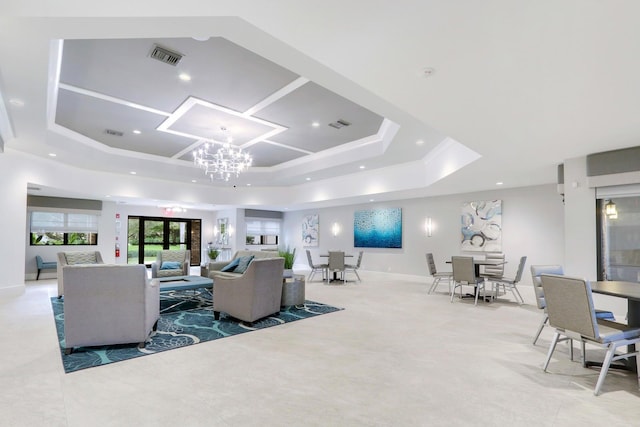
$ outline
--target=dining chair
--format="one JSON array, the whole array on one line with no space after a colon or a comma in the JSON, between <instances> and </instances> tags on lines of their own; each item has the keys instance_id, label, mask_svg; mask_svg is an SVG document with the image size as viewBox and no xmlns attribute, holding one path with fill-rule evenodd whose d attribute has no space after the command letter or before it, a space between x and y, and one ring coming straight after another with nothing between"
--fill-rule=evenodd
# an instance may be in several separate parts
<instances>
[{"instance_id":1,"label":"dining chair","mask_svg":"<svg viewBox=\"0 0 640 427\"><path fill-rule=\"evenodd\" d=\"M328 272L333 272L334 274L339 272L342 275L340 280L344 281L344 274L345 270L344 255L345 253L342 251L329 251ZM328 284L331 277L327 272L327 276L326 278Z\"/></svg>"},{"instance_id":2,"label":"dining chair","mask_svg":"<svg viewBox=\"0 0 640 427\"><path fill-rule=\"evenodd\" d=\"M360 268L362 260L363 255L363 251L359 251L358 258L356 264L345 264L345 278L348 271L353 271L357 277L358 281L361 281L360 277L358 273L358 269Z\"/></svg>"},{"instance_id":3,"label":"dining chair","mask_svg":"<svg viewBox=\"0 0 640 427\"><path fill-rule=\"evenodd\" d=\"M607 325L598 324L593 303L591 288L589 281L580 278L558 275L552 275L542 274L541 278L550 326L555 327L555 332L543 368L546 373L558 340L563 336L580 341L582 350L581 358L583 366L586 367L585 352L585 344L589 343L606 349L606 353L594 391L595 396L599 393L612 361L637 357L638 352L634 351L616 354L616 349L640 343L640 329L613 322L607 322ZM638 381L640 387L640 375Z\"/></svg>"},{"instance_id":4,"label":"dining chair","mask_svg":"<svg viewBox=\"0 0 640 427\"><path fill-rule=\"evenodd\" d=\"M481 276L486 278L490 281L493 279L500 279L504 276L505 260L505 253L487 253L484 258L488 261L494 261L497 263L494 265L484 265L482 270Z\"/></svg>"},{"instance_id":5,"label":"dining chair","mask_svg":"<svg viewBox=\"0 0 640 427\"><path fill-rule=\"evenodd\" d=\"M445 279L447 280L449 288L448 293L451 294L451 282L453 274L451 271L441 272L437 271L435 262L434 257L432 253L426 253L426 257L429 273L433 279L432 283L428 291L428 295L435 291L440 282Z\"/></svg>"},{"instance_id":6,"label":"dining chair","mask_svg":"<svg viewBox=\"0 0 640 427\"><path fill-rule=\"evenodd\" d=\"M460 288L460 298L462 298L462 286L474 286L475 302L474 304L477 305L478 298L481 288L483 292L483 299L486 299L485 279L476 275L476 272L473 257L461 256L453 256L452 259L454 285L451 292L451 301L452 303L456 288Z\"/></svg>"},{"instance_id":7,"label":"dining chair","mask_svg":"<svg viewBox=\"0 0 640 427\"><path fill-rule=\"evenodd\" d=\"M560 265L532 265L530 268L532 276L532 281L536 299L537 307L544 311L544 316L533 339L533 344L535 345L543 329L548 323L548 317L544 293L540 276L544 274L563 275L563 267ZM611 311L595 309L597 319L603 319L615 321L615 317Z\"/></svg>"},{"instance_id":8,"label":"dining chair","mask_svg":"<svg viewBox=\"0 0 640 427\"><path fill-rule=\"evenodd\" d=\"M491 281L496 285L495 294L497 296L501 284L505 293L507 286L514 296L514 297L519 304L524 304L524 300L522 296L517 288L517 284L521 281L524 268L527 258L526 256L521 256L519 264L516 274L515 278L507 278L503 277L496 279L486 279Z\"/></svg>"},{"instance_id":9,"label":"dining chair","mask_svg":"<svg viewBox=\"0 0 640 427\"><path fill-rule=\"evenodd\" d=\"M310 282L315 274L320 271L322 274L322 278L324 282L327 272L326 274L327 267L328 269L328 264L314 264L312 258L311 252L307 249L306 251L308 263L309 267L311 267L311 271L307 279Z\"/></svg>"}]
</instances>

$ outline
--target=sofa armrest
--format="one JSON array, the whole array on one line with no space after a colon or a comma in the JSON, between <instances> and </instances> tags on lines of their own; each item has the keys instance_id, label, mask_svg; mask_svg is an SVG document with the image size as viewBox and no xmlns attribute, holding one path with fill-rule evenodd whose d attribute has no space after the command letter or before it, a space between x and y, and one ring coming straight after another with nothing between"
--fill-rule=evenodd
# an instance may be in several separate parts
<instances>
[{"instance_id":1,"label":"sofa armrest","mask_svg":"<svg viewBox=\"0 0 640 427\"><path fill-rule=\"evenodd\" d=\"M157 276L159 268L159 266L157 262L152 262L151 267L151 276L152 278L156 278L159 276Z\"/></svg>"},{"instance_id":2,"label":"sofa armrest","mask_svg":"<svg viewBox=\"0 0 640 427\"><path fill-rule=\"evenodd\" d=\"M209 271L211 272L215 271L219 271L224 267L230 263L232 261L210 261L209 264Z\"/></svg>"}]
</instances>

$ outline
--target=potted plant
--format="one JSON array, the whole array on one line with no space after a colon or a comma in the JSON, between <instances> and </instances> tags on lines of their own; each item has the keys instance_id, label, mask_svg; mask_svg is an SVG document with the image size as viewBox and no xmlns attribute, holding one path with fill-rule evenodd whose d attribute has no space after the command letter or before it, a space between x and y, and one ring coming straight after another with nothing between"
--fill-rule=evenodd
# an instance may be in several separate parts
<instances>
[{"instance_id":1,"label":"potted plant","mask_svg":"<svg viewBox=\"0 0 640 427\"><path fill-rule=\"evenodd\" d=\"M291 277L293 273L292 270L295 258L296 249L295 248L291 251L288 246L286 249L280 249L278 252L280 257L284 258L285 262L284 263L284 277Z\"/></svg>"},{"instance_id":2,"label":"potted plant","mask_svg":"<svg viewBox=\"0 0 640 427\"><path fill-rule=\"evenodd\" d=\"M208 248L208 254L209 258L213 261L215 261L219 255L220 251L216 248L215 247L212 247Z\"/></svg>"}]
</instances>

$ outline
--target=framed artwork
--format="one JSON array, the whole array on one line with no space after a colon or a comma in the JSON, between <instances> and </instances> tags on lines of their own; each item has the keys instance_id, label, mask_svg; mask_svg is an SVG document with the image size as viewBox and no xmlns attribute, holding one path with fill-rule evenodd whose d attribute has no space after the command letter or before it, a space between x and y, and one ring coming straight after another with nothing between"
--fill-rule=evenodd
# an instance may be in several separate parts
<instances>
[{"instance_id":1,"label":"framed artwork","mask_svg":"<svg viewBox=\"0 0 640 427\"><path fill-rule=\"evenodd\" d=\"M313 214L304 216L302 223L302 238L303 246L310 247L317 247L319 244L318 238L319 234L319 223L318 214Z\"/></svg>"},{"instance_id":2,"label":"framed artwork","mask_svg":"<svg viewBox=\"0 0 640 427\"><path fill-rule=\"evenodd\" d=\"M356 211L354 215L354 247L389 248L402 248L402 215L401 208L389 208L361 211Z\"/></svg>"},{"instance_id":3,"label":"framed artwork","mask_svg":"<svg viewBox=\"0 0 640 427\"><path fill-rule=\"evenodd\" d=\"M218 230L218 237L216 243L223 246L227 246L229 244L228 223L228 218L220 218L217 220Z\"/></svg>"},{"instance_id":4,"label":"framed artwork","mask_svg":"<svg viewBox=\"0 0 640 427\"><path fill-rule=\"evenodd\" d=\"M491 201L482 201L466 202L462 204L461 227L461 251L467 251L496 252L502 252L502 200L493 200Z\"/></svg>"}]
</instances>

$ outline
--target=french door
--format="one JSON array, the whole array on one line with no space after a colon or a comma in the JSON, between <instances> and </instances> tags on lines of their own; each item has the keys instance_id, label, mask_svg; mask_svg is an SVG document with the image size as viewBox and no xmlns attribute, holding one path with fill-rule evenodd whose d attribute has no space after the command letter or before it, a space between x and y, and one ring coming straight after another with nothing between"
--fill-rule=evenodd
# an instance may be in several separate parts
<instances>
[{"instance_id":1,"label":"french door","mask_svg":"<svg viewBox=\"0 0 640 427\"><path fill-rule=\"evenodd\" d=\"M201 258L200 250L201 246L201 219L193 219L164 218L135 216L129 216L128 220L127 247L127 262L131 264L144 264L148 265L155 261L157 253L162 250L191 250L190 265L199 265Z\"/></svg>"}]
</instances>

